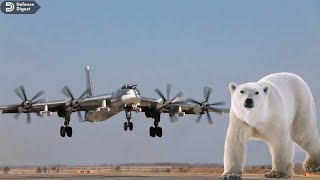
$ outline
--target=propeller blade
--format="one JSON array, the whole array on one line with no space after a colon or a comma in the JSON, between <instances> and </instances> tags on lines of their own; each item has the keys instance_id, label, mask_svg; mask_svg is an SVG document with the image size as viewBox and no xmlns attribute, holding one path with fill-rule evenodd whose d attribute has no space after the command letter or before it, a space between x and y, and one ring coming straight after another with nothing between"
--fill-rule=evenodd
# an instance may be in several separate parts
<instances>
[{"instance_id":1,"label":"propeller blade","mask_svg":"<svg viewBox=\"0 0 320 180\"><path fill-rule=\"evenodd\" d=\"M202 117L203 114L200 114L196 120L196 123L200 123L200 121Z\"/></svg>"},{"instance_id":2,"label":"propeller blade","mask_svg":"<svg viewBox=\"0 0 320 180\"><path fill-rule=\"evenodd\" d=\"M212 88L208 87L206 87L205 101L208 102L209 99L212 91Z\"/></svg>"},{"instance_id":3,"label":"propeller blade","mask_svg":"<svg viewBox=\"0 0 320 180\"><path fill-rule=\"evenodd\" d=\"M35 95L34 96L30 101L33 103L35 103L33 101L41 96L45 93L42 89L41 91L40 91Z\"/></svg>"},{"instance_id":4,"label":"propeller blade","mask_svg":"<svg viewBox=\"0 0 320 180\"><path fill-rule=\"evenodd\" d=\"M167 100L169 100L171 88L171 84L168 83L166 88L167 94Z\"/></svg>"},{"instance_id":5,"label":"propeller blade","mask_svg":"<svg viewBox=\"0 0 320 180\"><path fill-rule=\"evenodd\" d=\"M183 92L181 91L173 98L172 98L171 102L173 103L174 102L183 95Z\"/></svg>"},{"instance_id":6,"label":"propeller blade","mask_svg":"<svg viewBox=\"0 0 320 180\"><path fill-rule=\"evenodd\" d=\"M201 102L198 101L191 98L188 98L188 102L189 101L196 104L201 105Z\"/></svg>"},{"instance_id":7,"label":"propeller blade","mask_svg":"<svg viewBox=\"0 0 320 180\"><path fill-rule=\"evenodd\" d=\"M35 104L41 102L42 103L47 102L46 98L42 98L38 100L32 102L32 104Z\"/></svg>"},{"instance_id":8,"label":"propeller blade","mask_svg":"<svg viewBox=\"0 0 320 180\"><path fill-rule=\"evenodd\" d=\"M27 124L31 124L31 114L29 113L27 113L27 117L26 122Z\"/></svg>"},{"instance_id":9,"label":"propeller blade","mask_svg":"<svg viewBox=\"0 0 320 180\"><path fill-rule=\"evenodd\" d=\"M86 95L88 94L88 89L87 89L80 95L79 99L81 99Z\"/></svg>"},{"instance_id":10,"label":"propeller blade","mask_svg":"<svg viewBox=\"0 0 320 180\"><path fill-rule=\"evenodd\" d=\"M67 97L73 99L74 99L74 97L71 91L68 86L64 86L64 87L61 92Z\"/></svg>"},{"instance_id":11,"label":"propeller blade","mask_svg":"<svg viewBox=\"0 0 320 180\"><path fill-rule=\"evenodd\" d=\"M79 122L83 122L84 121L80 111L77 111L77 115L78 115Z\"/></svg>"},{"instance_id":12,"label":"propeller blade","mask_svg":"<svg viewBox=\"0 0 320 180\"><path fill-rule=\"evenodd\" d=\"M13 117L16 121L18 119L21 114L22 113L18 113L13 116Z\"/></svg>"},{"instance_id":13,"label":"propeller blade","mask_svg":"<svg viewBox=\"0 0 320 180\"><path fill-rule=\"evenodd\" d=\"M209 109L221 115L221 114L225 112L225 109L217 108L213 107L209 107Z\"/></svg>"},{"instance_id":14,"label":"propeller blade","mask_svg":"<svg viewBox=\"0 0 320 180\"><path fill-rule=\"evenodd\" d=\"M15 88L17 89L14 89L15 94L22 100L24 101L25 100L27 99L24 99L23 94L22 96L21 92L19 88Z\"/></svg>"},{"instance_id":15,"label":"propeller blade","mask_svg":"<svg viewBox=\"0 0 320 180\"><path fill-rule=\"evenodd\" d=\"M206 99L207 91L207 86L206 86L204 88L203 86L203 91L204 101Z\"/></svg>"},{"instance_id":16,"label":"propeller blade","mask_svg":"<svg viewBox=\"0 0 320 180\"><path fill-rule=\"evenodd\" d=\"M19 87L19 88L22 94L24 100L27 100L26 92L24 86L22 85L20 86Z\"/></svg>"},{"instance_id":17,"label":"propeller blade","mask_svg":"<svg viewBox=\"0 0 320 180\"><path fill-rule=\"evenodd\" d=\"M161 97L163 101L166 101L166 98L165 97L160 90L161 89L156 88L154 91Z\"/></svg>"},{"instance_id":18,"label":"propeller blade","mask_svg":"<svg viewBox=\"0 0 320 180\"><path fill-rule=\"evenodd\" d=\"M208 110L206 112L209 124L213 124L213 122L210 114Z\"/></svg>"},{"instance_id":19,"label":"propeller blade","mask_svg":"<svg viewBox=\"0 0 320 180\"><path fill-rule=\"evenodd\" d=\"M224 105L225 105L225 102L223 101L218 102L209 104L211 106Z\"/></svg>"}]
</instances>

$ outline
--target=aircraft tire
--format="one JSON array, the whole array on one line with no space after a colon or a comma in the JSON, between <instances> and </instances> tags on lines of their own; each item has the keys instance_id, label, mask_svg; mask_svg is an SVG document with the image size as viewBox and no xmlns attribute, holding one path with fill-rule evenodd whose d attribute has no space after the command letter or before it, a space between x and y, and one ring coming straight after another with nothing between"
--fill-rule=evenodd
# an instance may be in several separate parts
<instances>
[{"instance_id":1,"label":"aircraft tire","mask_svg":"<svg viewBox=\"0 0 320 180\"><path fill-rule=\"evenodd\" d=\"M72 137L72 127L68 126L66 128L66 132L68 137Z\"/></svg>"},{"instance_id":2,"label":"aircraft tire","mask_svg":"<svg viewBox=\"0 0 320 180\"><path fill-rule=\"evenodd\" d=\"M151 126L149 130L149 133L151 137L155 137L155 128Z\"/></svg>"},{"instance_id":3,"label":"aircraft tire","mask_svg":"<svg viewBox=\"0 0 320 180\"><path fill-rule=\"evenodd\" d=\"M126 121L124 124L124 131L127 131L128 127L128 125Z\"/></svg>"},{"instance_id":4,"label":"aircraft tire","mask_svg":"<svg viewBox=\"0 0 320 180\"><path fill-rule=\"evenodd\" d=\"M132 131L133 129L133 123L131 122L129 122L129 130Z\"/></svg>"},{"instance_id":5,"label":"aircraft tire","mask_svg":"<svg viewBox=\"0 0 320 180\"><path fill-rule=\"evenodd\" d=\"M63 126L61 126L60 129L60 135L61 137L65 137L66 133L66 128Z\"/></svg>"},{"instance_id":6,"label":"aircraft tire","mask_svg":"<svg viewBox=\"0 0 320 180\"><path fill-rule=\"evenodd\" d=\"M156 127L156 134L158 137L162 137L162 128L160 127Z\"/></svg>"}]
</instances>

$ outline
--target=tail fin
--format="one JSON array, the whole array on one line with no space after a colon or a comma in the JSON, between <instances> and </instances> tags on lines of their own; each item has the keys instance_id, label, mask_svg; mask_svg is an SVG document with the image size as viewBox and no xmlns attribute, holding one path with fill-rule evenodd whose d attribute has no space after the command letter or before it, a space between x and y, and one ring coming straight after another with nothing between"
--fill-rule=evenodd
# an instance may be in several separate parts
<instances>
[{"instance_id":1,"label":"tail fin","mask_svg":"<svg viewBox=\"0 0 320 180\"><path fill-rule=\"evenodd\" d=\"M86 81L87 91L87 95L88 97L93 96L93 88L92 84L91 79L89 68L89 66L86 66L85 71L86 69Z\"/></svg>"}]
</instances>

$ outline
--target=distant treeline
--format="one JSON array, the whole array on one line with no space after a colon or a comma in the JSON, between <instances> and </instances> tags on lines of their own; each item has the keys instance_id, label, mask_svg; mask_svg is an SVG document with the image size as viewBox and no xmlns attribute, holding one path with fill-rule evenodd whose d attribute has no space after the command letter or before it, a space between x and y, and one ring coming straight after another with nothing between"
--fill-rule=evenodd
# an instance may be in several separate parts
<instances>
[{"instance_id":1,"label":"distant treeline","mask_svg":"<svg viewBox=\"0 0 320 180\"><path fill-rule=\"evenodd\" d=\"M130 163L114 164L110 164L104 163L106 164L102 164L99 166L176 166L193 167L223 167L223 165L222 164L204 163L187 163L169 162L157 162L153 163Z\"/></svg>"}]
</instances>

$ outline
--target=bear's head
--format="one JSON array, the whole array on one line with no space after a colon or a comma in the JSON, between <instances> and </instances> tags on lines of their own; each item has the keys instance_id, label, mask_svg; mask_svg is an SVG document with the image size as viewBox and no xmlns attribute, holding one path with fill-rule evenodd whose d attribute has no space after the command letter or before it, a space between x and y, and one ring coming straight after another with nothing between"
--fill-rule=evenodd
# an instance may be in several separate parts
<instances>
[{"instance_id":1,"label":"bear's head","mask_svg":"<svg viewBox=\"0 0 320 180\"><path fill-rule=\"evenodd\" d=\"M270 92L270 87L267 85L260 85L257 83L252 82L254 83L249 83L238 85L235 83L231 83L230 82L229 87L231 94L231 106L234 111L239 118L248 118L248 115L252 114L261 113L262 110Z\"/></svg>"}]
</instances>

